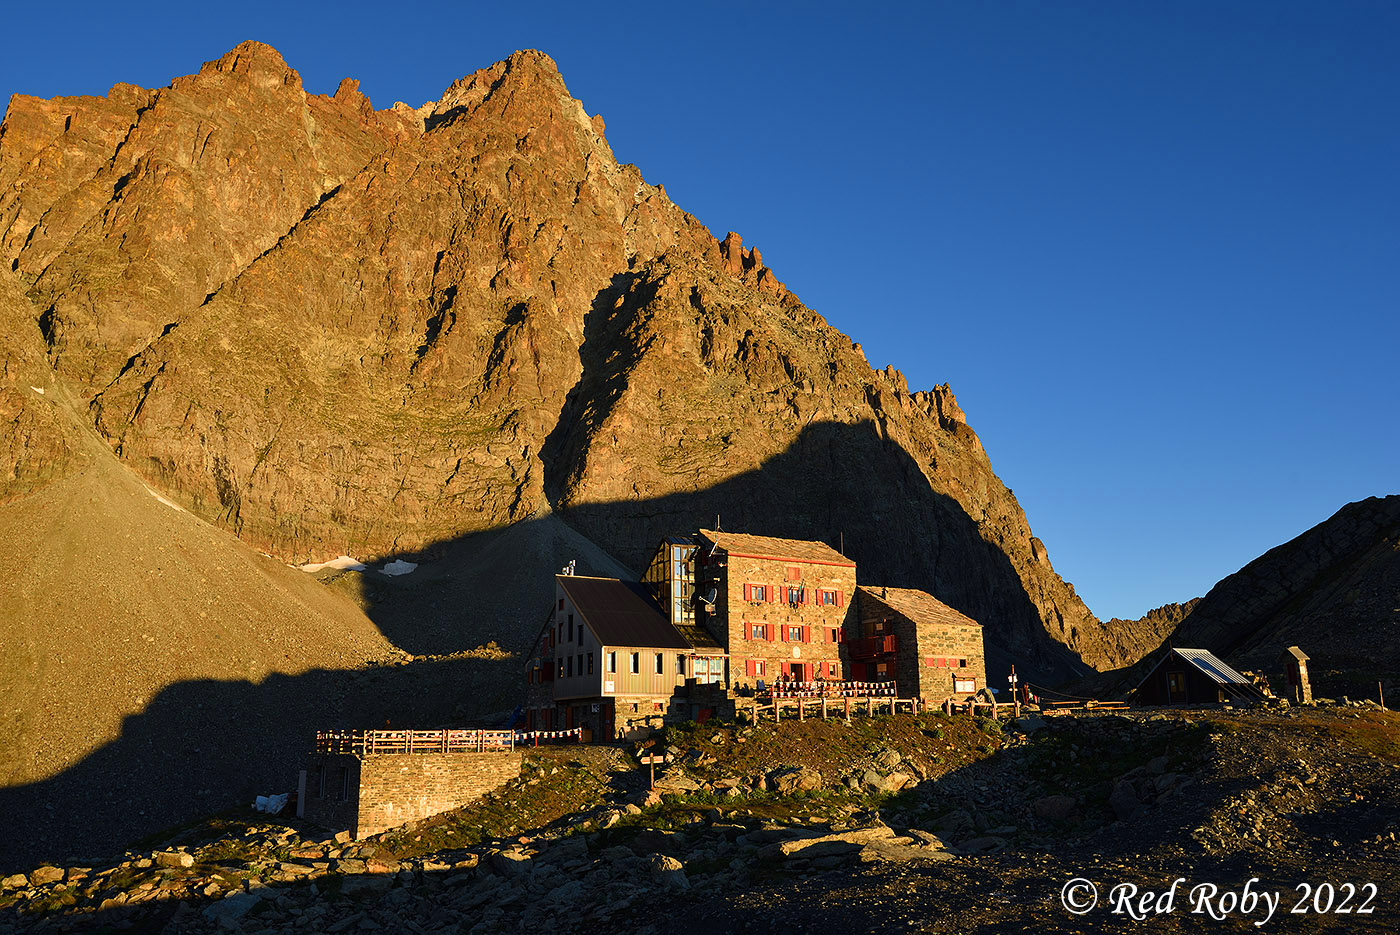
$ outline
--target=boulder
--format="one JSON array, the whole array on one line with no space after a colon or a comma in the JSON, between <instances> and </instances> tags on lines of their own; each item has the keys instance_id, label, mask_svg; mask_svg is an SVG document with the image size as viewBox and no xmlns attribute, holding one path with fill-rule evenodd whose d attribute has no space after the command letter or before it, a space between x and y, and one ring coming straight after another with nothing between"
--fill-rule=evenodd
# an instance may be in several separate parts
<instances>
[{"instance_id":1,"label":"boulder","mask_svg":"<svg viewBox=\"0 0 1400 935\"><path fill-rule=\"evenodd\" d=\"M1066 795L1052 795L1037 799L1033 805L1034 814L1040 818L1058 821L1067 819L1078 807L1077 801L1074 797Z\"/></svg>"},{"instance_id":2,"label":"boulder","mask_svg":"<svg viewBox=\"0 0 1400 935\"><path fill-rule=\"evenodd\" d=\"M964 809L956 809L941 817L935 824L936 830L954 836L971 831L976 827L972 814Z\"/></svg>"},{"instance_id":3,"label":"boulder","mask_svg":"<svg viewBox=\"0 0 1400 935\"><path fill-rule=\"evenodd\" d=\"M157 866L168 868L191 868L194 864L194 859L192 855L186 852L178 851L165 851L153 853L153 858Z\"/></svg>"},{"instance_id":4,"label":"boulder","mask_svg":"<svg viewBox=\"0 0 1400 935\"><path fill-rule=\"evenodd\" d=\"M29 874L28 881L30 885L36 887L58 882L63 879L65 871L61 868L50 866L43 866L36 869Z\"/></svg>"},{"instance_id":5,"label":"boulder","mask_svg":"<svg viewBox=\"0 0 1400 935\"><path fill-rule=\"evenodd\" d=\"M1115 815L1120 820L1128 820L1134 818L1143 811L1143 807L1131 782L1125 779L1121 779L1114 783L1113 790L1109 798L1109 804Z\"/></svg>"},{"instance_id":6,"label":"boulder","mask_svg":"<svg viewBox=\"0 0 1400 935\"><path fill-rule=\"evenodd\" d=\"M238 928L238 922L256 905L263 899L260 892L243 893L235 892L210 904L203 910L202 915L209 921L227 928Z\"/></svg>"},{"instance_id":7,"label":"boulder","mask_svg":"<svg viewBox=\"0 0 1400 935\"><path fill-rule=\"evenodd\" d=\"M919 842L921 846L929 848L948 850L951 846L943 838L931 832L919 829L910 828L908 832L909 836Z\"/></svg>"},{"instance_id":8,"label":"boulder","mask_svg":"<svg viewBox=\"0 0 1400 935\"><path fill-rule=\"evenodd\" d=\"M900 753L892 747L886 747L876 753L873 759L876 767L883 772L887 773L896 769L901 763L903 759Z\"/></svg>"},{"instance_id":9,"label":"boulder","mask_svg":"<svg viewBox=\"0 0 1400 935\"><path fill-rule=\"evenodd\" d=\"M875 841L886 840L894 837L894 831L887 826L879 825L872 827L824 835L819 835L779 841L763 849L760 853L765 856L799 857L803 859L857 852L865 845Z\"/></svg>"},{"instance_id":10,"label":"boulder","mask_svg":"<svg viewBox=\"0 0 1400 935\"><path fill-rule=\"evenodd\" d=\"M25 888L30 884L27 876L21 873L18 873L3 877L0 881L0 889L8 890L21 889Z\"/></svg>"},{"instance_id":11,"label":"boulder","mask_svg":"<svg viewBox=\"0 0 1400 935\"><path fill-rule=\"evenodd\" d=\"M876 841L862 847L859 853L859 859L862 863L883 862L935 861L950 860L954 858L953 854L941 848L932 848L900 843L893 841Z\"/></svg>"},{"instance_id":12,"label":"boulder","mask_svg":"<svg viewBox=\"0 0 1400 935\"><path fill-rule=\"evenodd\" d=\"M491 867L503 876L508 878L524 876L530 872L531 866L531 856L523 851L516 849L508 849L491 854Z\"/></svg>"},{"instance_id":13,"label":"boulder","mask_svg":"<svg viewBox=\"0 0 1400 935\"><path fill-rule=\"evenodd\" d=\"M650 877L667 890L684 890L689 889L690 885L682 863L674 857L662 854L654 854L648 862L648 870Z\"/></svg>"},{"instance_id":14,"label":"boulder","mask_svg":"<svg viewBox=\"0 0 1400 935\"><path fill-rule=\"evenodd\" d=\"M822 776L817 770L806 767L789 767L770 772L766 777L769 790L781 794L791 794L798 791L816 791L822 787Z\"/></svg>"}]
</instances>

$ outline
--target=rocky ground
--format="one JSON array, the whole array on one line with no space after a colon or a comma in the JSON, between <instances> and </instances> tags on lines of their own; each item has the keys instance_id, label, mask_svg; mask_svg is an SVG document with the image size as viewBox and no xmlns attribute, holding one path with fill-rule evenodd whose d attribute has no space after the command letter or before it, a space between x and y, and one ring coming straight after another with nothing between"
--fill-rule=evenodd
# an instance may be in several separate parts
<instances>
[{"instance_id":1,"label":"rocky ground","mask_svg":"<svg viewBox=\"0 0 1400 935\"><path fill-rule=\"evenodd\" d=\"M1394 931L1400 872L1394 845L1400 833L1400 716L1361 703L1315 709L1197 709L1000 721L906 715L826 722L672 728L664 740L673 759L651 791L632 748L567 746L531 751L518 779L472 806L363 842L327 838L294 820L225 816L175 830L116 860L41 867L0 880L0 931L339 932L520 932L633 930L639 932L784 931L1121 931L1135 925L1112 894L1119 883L1149 893L1146 923L1161 931ZM1073 877L1095 885L1099 903L1081 916L1066 911L1060 892ZM1246 887L1247 915L1227 902ZM1260 891L1278 895L1278 904L1249 899Z\"/></svg>"}]
</instances>

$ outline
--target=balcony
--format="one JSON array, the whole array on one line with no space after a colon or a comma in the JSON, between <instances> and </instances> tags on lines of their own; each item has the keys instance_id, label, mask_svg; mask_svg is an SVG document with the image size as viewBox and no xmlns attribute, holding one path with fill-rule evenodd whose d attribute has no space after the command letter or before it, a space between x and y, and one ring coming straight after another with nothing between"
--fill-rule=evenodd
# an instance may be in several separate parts
<instances>
[{"instance_id":1,"label":"balcony","mask_svg":"<svg viewBox=\"0 0 1400 935\"><path fill-rule=\"evenodd\" d=\"M883 636L870 637L852 641L848 644L852 659L868 659L887 654L892 654L898 651L898 638L892 634Z\"/></svg>"}]
</instances>

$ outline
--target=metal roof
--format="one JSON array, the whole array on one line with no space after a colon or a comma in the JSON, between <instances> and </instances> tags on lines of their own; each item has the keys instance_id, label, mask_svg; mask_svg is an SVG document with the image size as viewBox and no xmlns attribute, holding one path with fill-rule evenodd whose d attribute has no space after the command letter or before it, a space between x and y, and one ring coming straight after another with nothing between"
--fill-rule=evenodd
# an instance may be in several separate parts
<instances>
[{"instance_id":1,"label":"metal roof","mask_svg":"<svg viewBox=\"0 0 1400 935\"><path fill-rule=\"evenodd\" d=\"M643 584L611 578L598 578L557 574L557 579L576 610L604 646L643 647L689 650L692 646L671 623Z\"/></svg>"},{"instance_id":2,"label":"metal roof","mask_svg":"<svg viewBox=\"0 0 1400 935\"><path fill-rule=\"evenodd\" d=\"M1180 656L1218 684L1225 685L1241 685L1252 686L1249 680L1206 650L1173 648L1172 652Z\"/></svg>"},{"instance_id":3,"label":"metal roof","mask_svg":"<svg viewBox=\"0 0 1400 935\"><path fill-rule=\"evenodd\" d=\"M1299 661L1306 661L1310 658L1297 645L1287 647L1282 655L1287 655Z\"/></svg>"}]
</instances>

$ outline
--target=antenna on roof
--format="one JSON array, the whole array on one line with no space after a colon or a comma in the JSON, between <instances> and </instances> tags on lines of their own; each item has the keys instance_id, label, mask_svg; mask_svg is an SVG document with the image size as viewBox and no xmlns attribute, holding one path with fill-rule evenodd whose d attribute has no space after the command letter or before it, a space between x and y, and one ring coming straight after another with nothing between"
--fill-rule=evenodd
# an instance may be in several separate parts
<instances>
[{"instance_id":1,"label":"antenna on roof","mask_svg":"<svg viewBox=\"0 0 1400 935\"><path fill-rule=\"evenodd\" d=\"M715 531L721 531L720 518L720 514L718 512L716 516Z\"/></svg>"},{"instance_id":2,"label":"antenna on roof","mask_svg":"<svg viewBox=\"0 0 1400 935\"><path fill-rule=\"evenodd\" d=\"M839 536L840 546L838 550L840 554L844 555L844 531L840 531Z\"/></svg>"}]
</instances>

